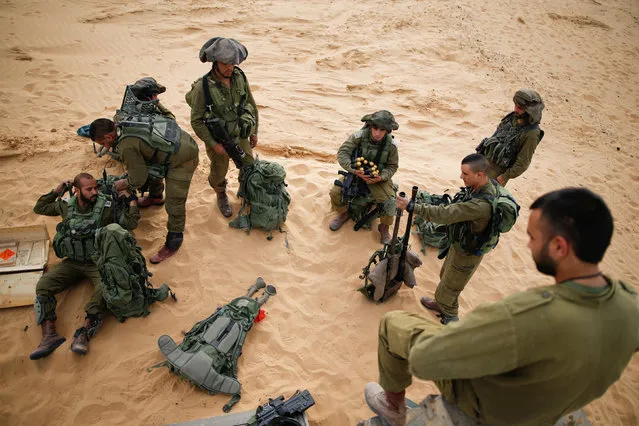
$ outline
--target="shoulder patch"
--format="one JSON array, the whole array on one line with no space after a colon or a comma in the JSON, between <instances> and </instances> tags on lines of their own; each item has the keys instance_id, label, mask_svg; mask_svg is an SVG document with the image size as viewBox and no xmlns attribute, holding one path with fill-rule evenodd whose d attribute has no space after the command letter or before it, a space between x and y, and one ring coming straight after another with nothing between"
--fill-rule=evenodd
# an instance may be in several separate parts
<instances>
[{"instance_id":1,"label":"shoulder patch","mask_svg":"<svg viewBox=\"0 0 639 426\"><path fill-rule=\"evenodd\" d=\"M363 130L361 129L359 130L352 135L356 138L361 138L363 134Z\"/></svg>"},{"instance_id":2,"label":"shoulder patch","mask_svg":"<svg viewBox=\"0 0 639 426\"><path fill-rule=\"evenodd\" d=\"M111 200L107 200L106 202L105 200L105 206L106 208L111 207L112 203L111 204Z\"/></svg>"},{"instance_id":3,"label":"shoulder patch","mask_svg":"<svg viewBox=\"0 0 639 426\"><path fill-rule=\"evenodd\" d=\"M550 303L554 300L555 294L547 287L538 287L525 292L513 295L504 300L504 301L513 315L520 314L525 312Z\"/></svg>"}]
</instances>

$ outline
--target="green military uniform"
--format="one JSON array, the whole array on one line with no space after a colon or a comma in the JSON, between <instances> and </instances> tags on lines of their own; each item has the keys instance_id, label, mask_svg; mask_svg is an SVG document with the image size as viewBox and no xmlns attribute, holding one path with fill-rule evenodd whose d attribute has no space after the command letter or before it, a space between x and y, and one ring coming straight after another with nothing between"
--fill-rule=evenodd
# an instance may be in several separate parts
<instances>
[{"instance_id":1,"label":"green military uniform","mask_svg":"<svg viewBox=\"0 0 639 426\"><path fill-rule=\"evenodd\" d=\"M373 140L369 128L364 128L351 135L340 147L337 155L340 166L348 172L353 173L352 162L353 153L357 148L361 149L360 155L371 161L377 157L378 150L384 145L384 152L381 157L378 167L380 171L379 175L383 180L377 184L367 185L375 202L384 204L380 216L380 223L392 226L396 210L395 189L392 178L399 168L399 158L397 146L394 142L392 137L388 133L380 143ZM335 184L329 193L333 206L338 210L344 210L345 207L341 200L342 188Z\"/></svg>"},{"instance_id":2,"label":"green military uniform","mask_svg":"<svg viewBox=\"0 0 639 426\"><path fill-rule=\"evenodd\" d=\"M495 179L500 175L503 180L501 184L505 186L508 181L521 175L530 165L535 149L543 137L544 133L539 127L545 105L541 97L534 89L523 88L514 93L513 101L517 106L525 111L522 115L518 116L516 112L512 112L504 117L492 136L484 139L476 149L481 154L485 156L490 163L487 172L488 178Z\"/></svg>"},{"instance_id":3,"label":"green military uniform","mask_svg":"<svg viewBox=\"0 0 639 426\"><path fill-rule=\"evenodd\" d=\"M226 130L231 138L238 138L239 145L246 154L243 160L245 165L251 164L254 160L252 156L252 151L248 137L241 137L242 122L255 123L247 135L257 135L258 129L258 110L245 75L237 66L230 79L230 88L224 86L212 71L205 75L213 105L211 113L207 113L204 91L201 78L194 82L191 89L186 96L186 100L191 109L191 125L197 136L205 143L207 154L211 162L210 166L209 183L213 189L222 189L226 187L226 176L229 165L229 156L225 154L220 155L214 152L213 148L217 143L204 123L204 119L213 116L223 120L226 124Z\"/></svg>"},{"instance_id":4,"label":"green military uniform","mask_svg":"<svg viewBox=\"0 0 639 426\"><path fill-rule=\"evenodd\" d=\"M42 305L44 311L39 319L39 323L47 319L56 320L55 312L56 302L54 295L63 291L80 280L88 278L94 284L94 292L90 300L85 307L86 313L90 315L100 314L107 311L106 305L102 297L101 280L97 266L91 261L87 261L86 256L77 256L83 260L66 258L41 277L36 286L36 294ZM73 198L68 203L60 198L56 192L52 191L39 198L34 208L36 214L51 216L62 216L63 221L74 219L69 216L69 204L73 204L78 214L86 216L91 214L99 200L94 205L84 209ZM140 216L138 206L129 206L120 219L120 225L129 230L134 229L137 225ZM101 194L105 201L97 228L114 222L113 213L115 206L111 204L111 198Z\"/></svg>"},{"instance_id":5,"label":"green military uniform","mask_svg":"<svg viewBox=\"0 0 639 426\"><path fill-rule=\"evenodd\" d=\"M163 196L165 186L164 183L164 179L151 176L147 176L147 182L143 186L148 190L150 198L162 198ZM175 120L175 115L166 107L158 101L157 105L157 109L160 114L165 117Z\"/></svg>"},{"instance_id":6,"label":"green military uniform","mask_svg":"<svg viewBox=\"0 0 639 426\"><path fill-rule=\"evenodd\" d=\"M469 200L456 202L449 205L435 205L416 204L414 208L414 215L421 217L425 220L440 224L453 225L449 229L450 247L440 273L440 281L435 293L435 299L443 314L447 317L456 317L458 310L458 298L482 260L484 254L470 253L465 247L471 246L473 237L482 234L490 222L492 214L492 207L490 202L480 196L485 195L493 197L497 194L495 186L490 181L483 186L477 189ZM469 225L464 236L455 231L463 224Z\"/></svg>"},{"instance_id":7,"label":"green military uniform","mask_svg":"<svg viewBox=\"0 0 639 426\"><path fill-rule=\"evenodd\" d=\"M639 301L636 293L629 285L606 278L608 285L601 290L583 286L571 281L556 285L535 288L506 298L499 302L481 305L460 321L444 327L412 313L400 311L390 312L382 318L379 331L379 358L380 384L386 391L401 392L411 384L411 374L420 379L434 381L444 397L477 421L494 425L552 425L562 416L583 406L603 395L607 388L619 378L631 358L639 349Z\"/></svg>"},{"instance_id":8,"label":"green military uniform","mask_svg":"<svg viewBox=\"0 0 639 426\"><path fill-rule=\"evenodd\" d=\"M169 232L182 233L185 227L186 213L185 206L193 174L197 167L199 160L198 156L199 150L195 141L184 131L180 129L180 146L177 153L170 155L165 152L155 150L147 143L138 137L119 134L116 142L117 148L128 174L128 184L133 189L137 189L144 185L147 179L149 164L164 164L169 159L168 171L165 178L166 182L166 202L165 206L168 216L168 222L167 227Z\"/></svg>"},{"instance_id":9,"label":"green military uniform","mask_svg":"<svg viewBox=\"0 0 639 426\"><path fill-rule=\"evenodd\" d=\"M541 131L538 126L530 126L511 114L506 117L500 124L495 133L497 134L505 128L512 128L521 130L512 140L505 142L513 144L520 147L514 158L509 160L509 166L504 167L496 164L495 159L491 155L494 150L483 152L479 152L485 155L489 162L489 167L486 172L487 176L493 180L502 175L503 181L502 185L505 186L508 181L519 176L526 171L530 164L534 153L539 143L541 135Z\"/></svg>"}]
</instances>

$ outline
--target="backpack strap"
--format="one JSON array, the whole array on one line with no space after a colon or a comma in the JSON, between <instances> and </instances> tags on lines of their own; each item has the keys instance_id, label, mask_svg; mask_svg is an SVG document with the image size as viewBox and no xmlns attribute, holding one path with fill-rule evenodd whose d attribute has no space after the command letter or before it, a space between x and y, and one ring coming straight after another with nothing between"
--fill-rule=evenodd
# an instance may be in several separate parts
<instances>
[{"instance_id":1,"label":"backpack strap","mask_svg":"<svg viewBox=\"0 0 639 426\"><path fill-rule=\"evenodd\" d=\"M204 94L205 101L205 105L207 112L212 113L212 109L213 103L209 90L209 87L207 79L210 74L211 76L211 71L207 72L202 78L202 86Z\"/></svg>"}]
</instances>

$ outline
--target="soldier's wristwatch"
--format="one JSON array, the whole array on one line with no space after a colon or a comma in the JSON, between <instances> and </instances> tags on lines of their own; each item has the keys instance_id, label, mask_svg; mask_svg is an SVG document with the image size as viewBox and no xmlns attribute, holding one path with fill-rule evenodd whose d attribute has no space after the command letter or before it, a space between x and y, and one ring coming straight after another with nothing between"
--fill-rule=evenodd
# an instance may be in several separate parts
<instances>
[{"instance_id":1,"label":"soldier's wristwatch","mask_svg":"<svg viewBox=\"0 0 639 426\"><path fill-rule=\"evenodd\" d=\"M136 194L134 193L131 194L131 195L125 198L125 200L128 204L129 203L132 201L138 201L138 198Z\"/></svg>"}]
</instances>

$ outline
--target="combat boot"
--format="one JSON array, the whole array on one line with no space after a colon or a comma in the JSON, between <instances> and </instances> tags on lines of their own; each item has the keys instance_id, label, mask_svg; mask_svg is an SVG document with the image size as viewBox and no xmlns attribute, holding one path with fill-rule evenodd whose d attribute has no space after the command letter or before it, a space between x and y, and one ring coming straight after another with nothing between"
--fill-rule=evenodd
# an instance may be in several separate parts
<instances>
[{"instance_id":1,"label":"combat boot","mask_svg":"<svg viewBox=\"0 0 639 426\"><path fill-rule=\"evenodd\" d=\"M405 393L401 392L393 393L385 391L379 384L372 382L365 385L365 400L372 411L383 419L382 423L386 425L397 426L405 426L407 417L407 409L404 397Z\"/></svg>"},{"instance_id":2,"label":"combat boot","mask_svg":"<svg viewBox=\"0 0 639 426\"><path fill-rule=\"evenodd\" d=\"M339 213L331 222L329 226L330 230L335 231L339 230L343 225L347 220L348 222L349 216L348 211L344 211L344 212Z\"/></svg>"},{"instance_id":3,"label":"combat boot","mask_svg":"<svg viewBox=\"0 0 639 426\"><path fill-rule=\"evenodd\" d=\"M389 225L383 224L380 223L378 226L378 230L380 234L380 243L383 244L389 244L391 239L391 237L389 231Z\"/></svg>"},{"instance_id":4,"label":"combat boot","mask_svg":"<svg viewBox=\"0 0 639 426\"><path fill-rule=\"evenodd\" d=\"M150 258L150 263L154 264L158 264L163 261L171 257L177 253L177 250L170 250L165 244L160 250L159 252L154 255Z\"/></svg>"},{"instance_id":5,"label":"combat boot","mask_svg":"<svg viewBox=\"0 0 639 426\"><path fill-rule=\"evenodd\" d=\"M138 199L137 204L139 208L145 208L150 206L157 205L159 206L164 204L165 202L164 198L161 196L157 197L153 197L149 195L148 195Z\"/></svg>"},{"instance_id":6,"label":"combat boot","mask_svg":"<svg viewBox=\"0 0 639 426\"><path fill-rule=\"evenodd\" d=\"M57 333L56 328L55 320L44 320L41 325L42 331L42 338L39 345L30 355L30 359L34 360L45 357L52 353L59 346L66 341L66 338Z\"/></svg>"},{"instance_id":7,"label":"combat boot","mask_svg":"<svg viewBox=\"0 0 639 426\"><path fill-rule=\"evenodd\" d=\"M423 296L420 301L422 305L426 308L430 310L434 310L440 314L442 314L442 311L435 299L430 298L425 296Z\"/></svg>"},{"instance_id":8,"label":"combat boot","mask_svg":"<svg viewBox=\"0 0 639 426\"><path fill-rule=\"evenodd\" d=\"M73 341L69 350L82 355L86 355L88 352L88 343L98 330L102 323L102 317L95 315L87 315L84 323L82 327L76 330Z\"/></svg>"},{"instance_id":9,"label":"combat boot","mask_svg":"<svg viewBox=\"0 0 639 426\"><path fill-rule=\"evenodd\" d=\"M223 216L228 218L232 216L232 209L229 203L228 197L226 193L226 188L215 188L217 196L217 204L219 209Z\"/></svg>"}]
</instances>

